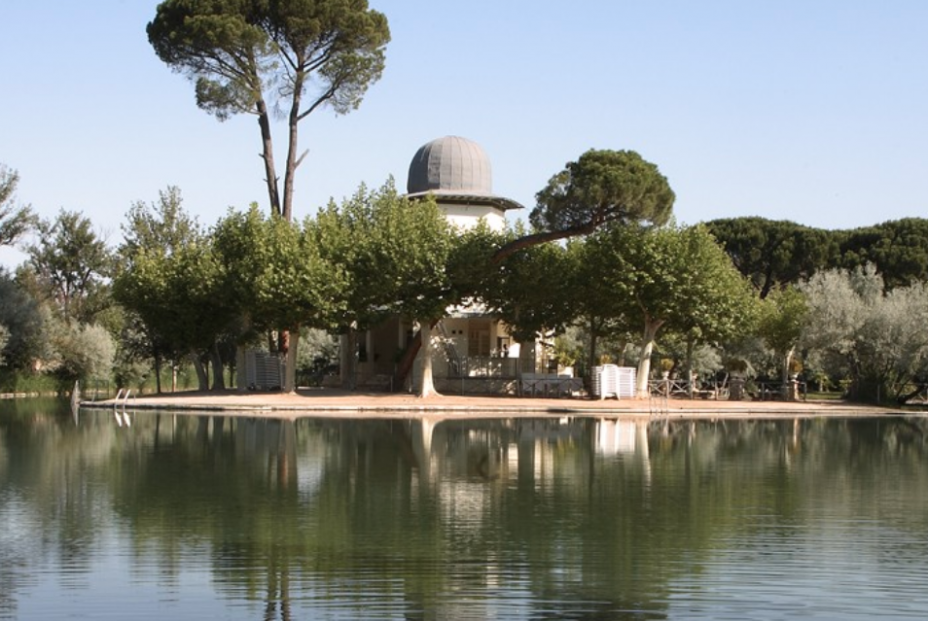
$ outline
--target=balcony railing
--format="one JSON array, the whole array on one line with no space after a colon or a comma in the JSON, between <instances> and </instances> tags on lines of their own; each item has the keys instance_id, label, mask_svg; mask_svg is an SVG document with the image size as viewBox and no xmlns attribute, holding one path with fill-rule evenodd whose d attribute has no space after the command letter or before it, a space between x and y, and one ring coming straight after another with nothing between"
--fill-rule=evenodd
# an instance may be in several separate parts
<instances>
[{"instance_id":1,"label":"balcony railing","mask_svg":"<svg viewBox=\"0 0 928 621\"><path fill-rule=\"evenodd\" d=\"M484 377L503 378L518 378L521 372L531 371L531 361L523 361L517 358L507 358L487 356L468 356L448 361L448 378ZM525 369L525 362L529 368Z\"/></svg>"}]
</instances>

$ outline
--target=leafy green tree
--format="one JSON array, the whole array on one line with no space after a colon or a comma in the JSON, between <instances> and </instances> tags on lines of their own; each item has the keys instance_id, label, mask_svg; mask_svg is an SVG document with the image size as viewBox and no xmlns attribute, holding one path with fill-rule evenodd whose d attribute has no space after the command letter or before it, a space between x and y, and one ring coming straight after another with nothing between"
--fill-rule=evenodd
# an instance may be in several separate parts
<instances>
[{"instance_id":1,"label":"leafy green tree","mask_svg":"<svg viewBox=\"0 0 928 621\"><path fill-rule=\"evenodd\" d=\"M606 228L587 239L586 262L601 277L589 283L589 287L602 287L611 293L611 303L602 310L610 317L636 322L643 327L638 368L638 397L647 397L652 352L659 330L671 330L693 342L705 342L724 338L744 330L746 319L752 316L753 299L748 286L711 234L702 226L683 228L673 226L657 229L620 225ZM606 304L605 296L599 295L600 299ZM586 293L578 291L578 297Z\"/></svg>"},{"instance_id":2,"label":"leafy green tree","mask_svg":"<svg viewBox=\"0 0 928 621\"><path fill-rule=\"evenodd\" d=\"M283 388L288 391L295 390L295 371L297 362L299 327L323 327L336 310L344 283L324 258L321 250L311 235L309 222L303 226L289 222L277 216L263 217L254 204L246 213L231 213L218 224L213 234L213 245L223 273L222 291L228 307L244 329L237 339L241 343L258 334L274 330L292 335L283 350L288 356Z\"/></svg>"},{"instance_id":3,"label":"leafy green tree","mask_svg":"<svg viewBox=\"0 0 928 621\"><path fill-rule=\"evenodd\" d=\"M390 272L395 253L400 251L402 242L394 238L395 232L388 225L392 213L410 208L408 201L400 197L391 179L381 189L372 191L362 184L354 195L338 204L333 200L318 215L311 227L311 236L325 258L345 281L340 296L341 300L328 320L330 328L337 333L346 335L349 354L347 358L349 367L342 370L342 379L346 388L355 388L357 335L382 322L393 313L397 282L383 271Z\"/></svg>"},{"instance_id":4,"label":"leafy green tree","mask_svg":"<svg viewBox=\"0 0 928 621\"><path fill-rule=\"evenodd\" d=\"M466 280L474 277L464 266L466 262L456 250L468 234L454 231L432 197L412 201L398 194L391 179L379 189L372 191L363 186L350 198L337 205L333 202L319 214L313 228L313 235L325 258L334 265L334 273L345 279L342 298L331 318L331 328L349 336L349 348L354 352L353 335L395 315L421 326L419 346L410 348L408 363L410 367L417 352L422 352L422 377L419 383L421 397L435 394L431 373L431 340L428 336L431 326L445 315L447 307L461 300L474 285ZM350 382L354 374L351 369L343 369L343 375ZM454 272L467 275L456 282L452 276Z\"/></svg>"},{"instance_id":5,"label":"leafy green tree","mask_svg":"<svg viewBox=\"0 0 928 621\"><path fill-rule=\"evenodd\" d=\"M7 335L4 345L0 350L0 355L3 359L0 364L15 369L29 369L33 361L40 359L44 352L43 341L44 316L37 301L11 277L4 271L0 269L0 323Z\"/></svg>"},{"instance_id":6,"label":"leafy green tree","mask_svg":"<svg viewBox=\"0 0 928 621\"><path fill-rule=\"evenodd\" d=\"M591 249L587 244L587 240L570 240L566 248L572 256L571 264L573 268L570 281L566 284L570 293L565 300L573 309L575 325L580 326L588 344L586 350L586 366L591 369L600 363L600 356L608 350L610 357L618 353L617 359L623 359L629 344L638 341L637 334L640 328L639 321L630 319L621 309L616 308L614 291L602 285L600 266L596 260L589 260L587 254Z\"/></svg>"},{"instance_id":7,"label":"leafy green tree","mask_svg":"<svg viewBox=\"0 0 928 621\"><path fill-rule=\"evenodd\" d=\"M666 223L670 218L675 196L668 183L655 164L649 162L633 151L594 150L590 149L551 178L545 188L536 194L537 207L531 213L530 220L536 231L511 241L500 249L493 258L497 262L522 249L532 245L589 234L607 223L632 224L647 222L658 225Z\"/></svg>"},{"instance_id":8,"label":"leafy green tree","mask_svg":"<svg viewBox=\"0 0 928 621\"><path fill-rule=\"evenodd\" d=\"M403 197L379 206L374 222L378 237L377 244L382 250L383 263L378 266L382 278L390 285L388 308L404 319L419 324L422 362L419 383L419 397L426 397L436 394L432 377L432 348L431 327L444 316L448 307L459 300L459 292L454 288L449 265L460 238L433 199L409 201Z\"/></svg>"},{"instance_id":9,"label":"leafy green tree","mask_svg":"<svg viewBox=\"0 0 928 621\"><path fill-rule=\"evenodd\" d=\"M485 297L488 291L498 290L499 284L499 266L493 263L492 257L505 241L504 236L481 221L474 226L463 230L453 226L449 230L453 237L442 279L446 288L434 293L444 300L444 309L451 307L478 309L482 312L487 309ZM398 362L395 385L402 387L414 364L422 342L421 332L411 343ZM444 315L443 311L440 316L435 317L428 325L420 323L422 327L433 327Z\"/></svg>"},{"instance_id":10,"label":"leafy green tree","mask_svg":"<svg viewBox=\"0 0 928 621\"><path fill-rule=\"evenodd\" d=\"M403 200L377 217L377 229L386 237L381 241L389 251L386 256L390 259L380 266L382 276L393 287L391 310L406 320L420 324L419 337L422 359L418 393L421 398L436 395L432 375L432 348L431 327L445 315L448 307L459 301L459 292L455 287L449 267L457 245L462 240L433 199L414 201Z\"/></svg>"},{"instance_id":11,"label":"leafy green tree","mask_svg":"<svg viewBox=\"0 0 928 621\"><path fill-rule=\"evenodd\" d=\"M562 245L552 243L531 246L511 255L499 264L492 278L487 279L488 286L481 294L481 298L498 318L505 322L516 340L526 342L550 331L560 335L576 317L576 307L572 293L575 282L576 265L574 261L575 255Z\"/></svg>"},{"instance_id":12,"label":"leafy green tree","mask_svg":"<svg viewBox=\"0 0 928 621\"><path fill-rule=\"evenodd\" d=\"M114 282L114 296L119 303L138 315L159 351L171 356L189 355L196 368L200 391L211 388L200 360L205 356L212 361L214 373L213 388L223 388L222 366L217 347L218 337L229 327L233 316L224 287L222 267L209 241L202 232L196 231L187 242L167 253L164 247L138 247L133 252L125 254L129 261L125 268L119 272Z\"/></svg>"},{"instance_id":13,"label":"leafy green tree","mask_svg":"<svg viewBox=\"0 0 928 621\"><path fill-rule=\"evenodd\" d=\"M757 331L766 344L775 354L780 361L781 377L784 384L788 379L791 362L800 343L808 311L806 299L802 292L793 286L782 289L773 289L761 305Z\"/></svg>"},{"instance_id":14,"label":"leafy green tree","mask_svg":"<svg viewBox=\"0 0 928 621\"><path fill-rule=\"evenodd\" d=\"M35 275L36 281L46 297L65 318L91 324L95 317L109 305L109 295L107 281L110 272L111 258L104 241L93 231L91 221L79 213L62 209L54 221L41 220L38 225L38 242L28 247L29 264Z\"/></svg>"},{"instance_id":15,"label":"leafy green tree","mask_svg":"<svg viewBox=\"0 0 928 621\"><path fill-rule=\"evenodd\" d=\"M165 254L169 255L199 238L202 234L198 220L184 209L181 190L175 186L168 186L165 190L159 191L158 201L147 204L139 200L131 206L126 217L128 221L121 225L123 236L123 244L120 249L120 254L130 261L140 251L161 249Z\"/></svg>"},{"instance_id":16,"label":"leafy green tree","mask_svg":"<svg viewBox=\"0 0 928 621\"><path fill-rule=\"evenodd\" d=\"M36 218L30 207L16 204L15 195L19 180L18 172L0 163L0 246L12 245L36 224Z\"/></svg>"},{"instance_id":17,"label":"leafy green tree","mask_svg":"<svg viewBox=\"0 0 928 621\"><path fill-rule=\"evenodd\" d=\"M198 106L222 120L239 113L256 114L260 129L265 173L271 212L291 221L295 173L305 154L298 153L298 123L320 107L329 106L338 114L345 114L358 107L369 85L379 80L384 67L384 48L391 38L385 15L368 8L367 0L288 0L262 1L216 0L209 2L166 0L158 5L155 17L146 27L149 40L160 60L195 81ZM271 130L271 115L276 106L287 118L288 144L282 199L279 190Z\"/></svg>"},{"instance_id":18,"label":"leafy green tree","mask_svg":"<svg viewBox=\"0 0 928 621\"><path fill-rule=\"evenodd\" d=\"M742 217L710 221L705 224L709 230L723 246L737 269L749 280L763 299L773 290L791 284L796 284L811 277L817 271L829 267L838 255L837 239L831 232L799 225L789 221L775 221L758 217Z\"/></svg>"},{"instance_id":19,"label":"leafy green tree","mask_svg":"<svg viewBox=\"0 0 928 621\"><path fill-rule=\"evenodd\" d=\"M126 222L122 224L123 242L118 251L122 268L115 280L117 285L114 294L126 309L137 309L140 304L149 308L147 312L148 322L136 312L125 323L119 342L128 360L150 357L154 363L157 393L162 393L161 371L164 360L174 361L189 354L188 347L179 345L173 334L160 332L158 328L163 322L157 318L157 301L146 300L152 293L137 285L131 272L138 262L166 260L177 252L191 245L205 243L204 233L196 219L184 210L181 190L173 185L160 192L158 201L147 204L139 200L130 207Z\"/></svg>"}]
</instances>

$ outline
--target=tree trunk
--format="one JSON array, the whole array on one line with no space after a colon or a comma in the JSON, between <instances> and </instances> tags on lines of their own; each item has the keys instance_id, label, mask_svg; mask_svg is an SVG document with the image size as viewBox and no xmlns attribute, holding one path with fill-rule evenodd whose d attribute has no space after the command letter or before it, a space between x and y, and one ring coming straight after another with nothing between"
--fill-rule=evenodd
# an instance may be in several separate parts
<instances>
[{"instance_id":1,"label":"tree trunk","mask_svg":"<svg viewBox=\"0 0 928 621\"><path fill-rule=\"evenodd\" d=\"M523 249L545 243L593 233L606 219L597 211L587 222L568 228L525 235L505 244L497 250L491 258L491 263L495 265L500 263L505 259Z\"/></svg>"},{"instance_id":2,"label":"tree trunk","mask_svg":"<svg viewBox=\"0 0 928 621\"><path fill-rule=\"evenodd\" d=\"M242 345L237 345L236 350L236 387L238 391L243 392L248 388L247 375L247 359L245 347Z\"/></svg>"},{"instance_id":3,"label":"tree trunk","mask_svg":"<svg viewBox=\"0 0 928 621\"><path fill-rule=\"evenodd\" d=\"M785 387L790 379L790 375L789 371L792 359L795 353L795 347L791 347L785 354L782 359L781 380Z\"/></svg>"},{"instance_id":4,"label":"tree trunk","mask_svg":"<svg viewBox=\"0 0 928 621\"><path fill-rule=\"evenodd\" d=\"M160 354L156 354L154 357L154 363L156 378L156 393L160 395L162 392L161 374L162 364L162 360Z\"/></svg>"},{"instance_id":5,"label":"tree trunk","mask_svg":"<svg viewBox=\"0 0 928 621\"><path fill-rule=\"evenodd\" d=\"M289 347L287 352L285 368L285 375L282 386L283 392L290 393L295 393L297 388L296 381L296 373L297 355L299 339L299 328L295 327L290 332Z\"/></svg>"},{"instance_id":6,"label":"tree trunk","mask_svg":"<svg viewBox=\"0 0 928 621\"><path fill-rule=\"evenodd\" d=\"M418 334L419 338L415 338L416 334L403 356L397 365L394 384L397 390L402 390L406 380L413 368L415 360L419 352L422 345L421 332L421 326ZM430 329L437 324L437 320L428 324Z\"/></svg>"},{"instance_id":7,"label":"tree trunk","mask_svg":"<svg viewBox=\"0 0 928 621\"><path fill-rule=\"evenodd\" d=\"M791 347L786 353L782 360L781 379L782 383L781 392L783 399L787 401L791 400L790 368L793 357L795 353L795 347Z\"/></svg>"},{"instance_id":8,"label":"tree trunk","mask_svg":"<svg viewBox=\"0 0 928 621\"><path fill-rule=\"evenodd\" d=\"M197 375L198 383L198 391L208 391L209 386L207 373L198 354L192 353L191 358Z\"/></svg>"},{"instance_id":9,"label":"tree trunk","mask_svg":"<svg viewBox=\"0 0 928 621\"><path fill-rule=\"evenodd\" d=\"M218 345L214 343L210 351L210 361L213 372L213 381L211 390L216 391L220 391L225 390L224 371L220 354L218 349Z\"/></svg>"},{"instance_id":10,"label":"tree trunk","mask_svg":"<svg viewBox=\"0 0 928 621\"><path fill-rule=\"evenodd\" d=\"M589 349L585 382L585 387L589 394L592 394L593 371L594 367L598 366L599 361L597 358L598 336L598 327L596 322L596 318L592 316L588 318L589 323L590 335Z\"/></svg>"},{"instance_id":11,"label":"tree trunk","mask_svg":"<svg viewBox=\"0 0 928 621\"><path fill-rule=\"evenodd\" d=\"M281 209L277 177L273 151L273 145L270 126L269 115L266 104L263 99L259 99L256 104L257 111L262 140L262 151L261 156L264 162L267 187L271 210L272 214L281 215Z\"/></svg>"},{"instance_id":12,"label":"tree trunk","mask_svg":"<svg viewBox=\"0 0 928 621\"><path fill-rule=\"evenodd\" d=\"M300 112L301 100L304 87L305 75L302 71L296 70L293 74L293 84L288 124L288 150L284 182L284 194L281 215L285 221L290 222L292 218L292 206L294 189L294 180L296 170L302 160L302 156L297 157L298 141L298 126L300 119Z\"/></svg>"},{"instance_id":13,"label":"tree trunk","mask_svg":"<svg viewBox=\"0 0 928 621\"><path fill-rule=\"evenodd\" d=\"M649 317L646 317L641 349L639 356L636 384L636 392L637 398L642 399L649 398L649 384L648 384L654 340L658 331L663 324L665 320L653 320Z\"/></svg>"},{"instance_id":14,"label":"tree trunk","mask_svg":"<svg viewBox=\"0 0 928 621\"><path fill-rule=\"evenodd\" d=\"M347 354L344 358L347 363L346 367L342 369L342 388L349 390L356 390L357 370L357 330L353 327L349 327L346 334L347 348Z\"/></svg>"},{"instance_id":15,"label":"tree trunk","mask_svg":"<svg viewBox=\"0 0 928 621\"><path fill-rule=\"evenodd\" d=\"M589 317L590 337L590 341L588 359L588 372L591 373L594 366L598 366L597 352L598 342L598 328L595 317Z\"/></svg>"},{"instance_id":16,"label":"tree trunk","mask_svg":"<svg viewBox=\"0 0 928 621\"><path fill-rule=\"evenodd\" d=\"M686 359L687 387L687 391L689 399L693 399L694 395L694 381L692 365L693 343L691 339L687 340Z\"/></svg>"},{"instance_id":17,"label":"tree trunk","mask_svg":"<svg viewBox=\"0 0 928 621\"><path fill-rule=\"evenodd\" d=\"M432 353L431 322L425 321L420 323L420 337L421 345L420 349L422 357L421 372L418 396L420 398L426 398L436 396L442 396L435 389L433 381L432 368Z\"/></svg>"}]
</instances>

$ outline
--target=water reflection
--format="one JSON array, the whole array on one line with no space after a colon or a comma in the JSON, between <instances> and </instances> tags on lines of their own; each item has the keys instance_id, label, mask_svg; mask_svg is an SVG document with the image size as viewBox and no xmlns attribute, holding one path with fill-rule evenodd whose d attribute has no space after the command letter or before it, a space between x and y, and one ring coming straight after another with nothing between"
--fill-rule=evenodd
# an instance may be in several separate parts
<instances>
[{"instance_id":1,"label":"water reflection","mask_svg":"<svg viewBox=\"0 0 928 621\"><path fill-rule=\"evenodd\" d=\"M928 578L928 427L923 419L688 422L561 419L412 421L303 419L299 421L141 413L116 420L112 412L81 412L77 426L70 411L51 406L0 411L0 584L0 616L46 618L66 614L97 616L129 601L128 617L217 615L226 618L407 618L657 619L681 616L778 618L793 615L851 618L925 616L928 605L919 585Z\"/></svg>"}]
</instances>

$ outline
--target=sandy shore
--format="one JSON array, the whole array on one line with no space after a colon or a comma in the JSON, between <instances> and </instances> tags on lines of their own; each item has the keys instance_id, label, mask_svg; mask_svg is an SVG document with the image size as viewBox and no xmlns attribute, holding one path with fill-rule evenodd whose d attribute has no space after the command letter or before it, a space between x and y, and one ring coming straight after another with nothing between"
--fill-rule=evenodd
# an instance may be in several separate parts
<instances>
[{"instance_id":1,"label":"sandy shore","mask_svg":"<svg viewBox=\"0 0 928 621\"><path fill-rule=\"evenodd\" d=\"M447 395L422 399L406 394L362 393L327 388L299 390L295 393L245 392L229 391L217 393L185 392L157 395L130 396L128 400L82 401L82 407L136 410L164 410L195 413L220 411L225 413L252 416L261 415L287 418L358 415L389 418L448 417L585 416L604 417L740 418L851 417L897 415L903 411L831 401L784 402L780 401L727 401L675 399L630 400L575 398L560 398L556 399L501 396L469 396Z\"/></svg>"}]
</instances>

